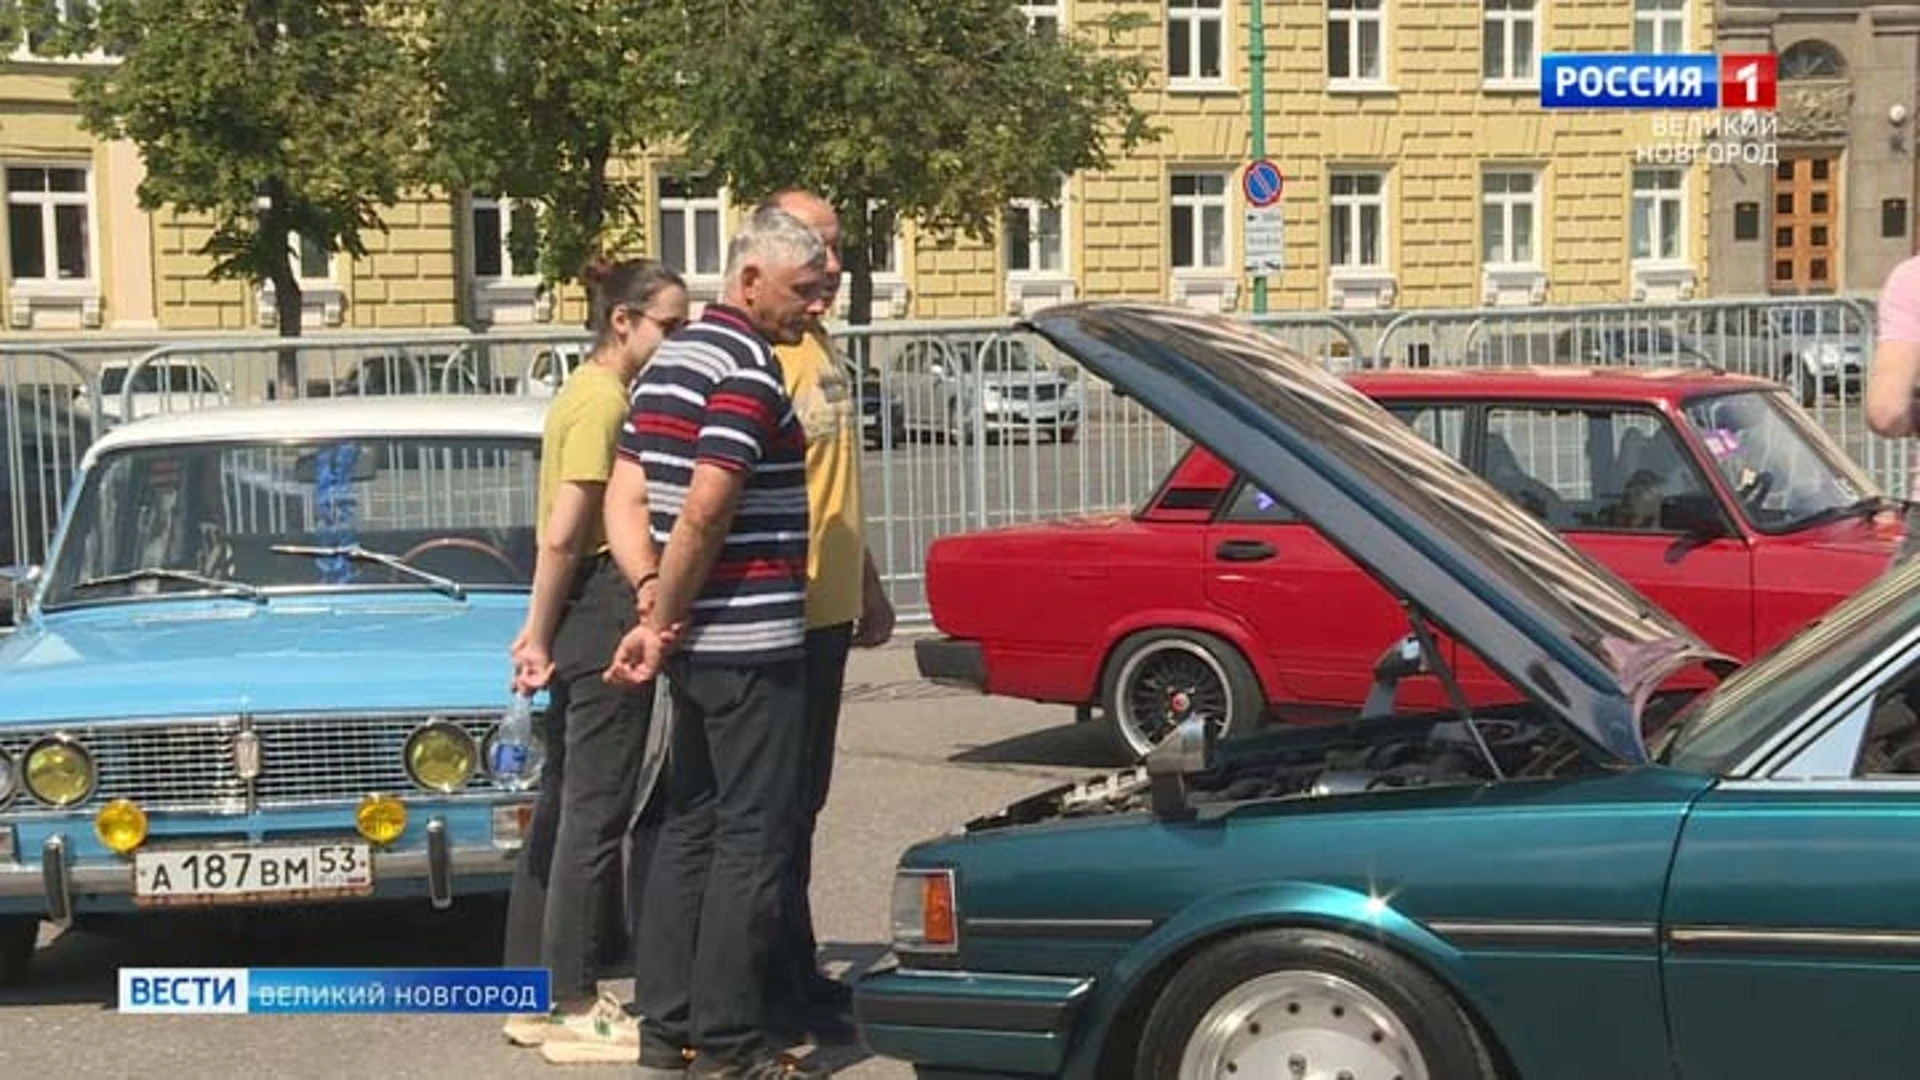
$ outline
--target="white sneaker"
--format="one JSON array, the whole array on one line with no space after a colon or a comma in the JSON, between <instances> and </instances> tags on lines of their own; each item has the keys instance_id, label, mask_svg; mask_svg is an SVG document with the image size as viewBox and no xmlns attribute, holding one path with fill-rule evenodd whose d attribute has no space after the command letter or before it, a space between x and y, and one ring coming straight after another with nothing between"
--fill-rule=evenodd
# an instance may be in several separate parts
<instances>
[{"instance_id":1,"label":"white sneaker","mask_svg":"<svg viewBox=\"0 0 1920 1080\"><path fill-rule=\"evenodd\" d=\"M503 1035L513 1045L523 1047L541 1046L550 1032L562 1025L562 1015L556 1011L544 1014L524 1014L510 1017L503 1026Z\"/></svg>"},{"instance_id":2,"label":"white sneaker","mask_svg":"<svg viewBox=\"0 0 1920 1080\"><path fill-rule=\"evenodd\" d=\"M543 1059L552 1064L637 1064L639 1045L637 1020L628 1014L616 998L603 992L586 1012L561 1013L557 1022L550 1025L540 1046Z\"/></svg>"}]
</instances>

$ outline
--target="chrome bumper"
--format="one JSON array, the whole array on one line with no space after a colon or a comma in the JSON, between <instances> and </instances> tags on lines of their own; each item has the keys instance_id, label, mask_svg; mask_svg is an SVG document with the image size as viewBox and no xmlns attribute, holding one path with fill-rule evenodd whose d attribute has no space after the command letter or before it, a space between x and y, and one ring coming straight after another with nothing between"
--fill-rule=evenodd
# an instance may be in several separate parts
<instances>
[{"instance_id":1,"label":"chrome bumper","mask_svg":"<svg viewBox=\"0 0 1920 1080\"><path fill-rule=\"evenodd\" d=\"M49 837L42 846L38 867L24 861L11 865L0 865L0 898L12 899L42 897L47 903L46 920L65 928L73 920L74 895L130 895L133 890L133 870L130 863L74 866L63 834ZM373 878L376 886L384 882L426 880L429 901L435 909L449 908L453 899L453 878L457 875L511 875L519 854L519 846L452 847L443 819L436 817L427 822L425 850L373 853Z\"/></svg>"}]
</instances>

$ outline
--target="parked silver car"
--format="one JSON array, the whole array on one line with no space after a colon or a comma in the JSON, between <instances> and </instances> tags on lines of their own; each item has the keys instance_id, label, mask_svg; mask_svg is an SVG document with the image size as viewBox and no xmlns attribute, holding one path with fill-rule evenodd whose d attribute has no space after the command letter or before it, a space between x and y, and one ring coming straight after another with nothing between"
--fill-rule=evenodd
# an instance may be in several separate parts
<instances>
[{"instance_id":1,"label":"parked silver car","mask_svg":"<svg viewBox=\"0 0 1920 1080\"><path fill-rule=\"evenodd\" d=\"M1018 434L1034 441L1043 435L1061 444L1075 440L1084 412L1084 388L1077 371L1049 363L1037 355L1024 340L991 338L975 341L926 338L908 342L893 361L893 391L904 403L904 424L909 430L936 433L954 442L971 442L983 435L989 439Z\"/></svg>"}]
</instances>

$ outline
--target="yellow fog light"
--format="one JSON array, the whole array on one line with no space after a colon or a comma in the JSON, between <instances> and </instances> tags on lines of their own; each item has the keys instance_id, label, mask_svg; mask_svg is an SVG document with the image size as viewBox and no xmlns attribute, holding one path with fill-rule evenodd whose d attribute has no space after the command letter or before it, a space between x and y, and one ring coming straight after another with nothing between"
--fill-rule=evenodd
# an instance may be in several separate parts
<instances>
[{"instance_id":1,"label":"yellow fog light","mask_svg":"<svg viewBox=\"0 0 1920 1080\"><path fill-rule=\"evenodd\" d=\"M405 806L398 800L390 796L376 795L365 796L358 805L355 815L356 828L363 837L376 844L387 844L398 838L404 830L407 816Z\"/></svg>"},{"instance_id":2,"label":"yellow fog light","mask_svg":"<svg viewBox=\"0 0 1920 1080\"><path fill-rule=\"evenodd\" d=\"M97 780L91 755L77 741L65 736L51 736L35 742L24 755L24 785L36 799L50 806L63 807L77 804L92 795Z\"/></svg>"},{"instance_id":3,"label":"yellow fog light","mask_svg":"<svg viewBox=\"0 0 1920 1080\"><path fill-rule=\"evenodd\" d=\"M125 854L140 846L148 836L148 818L144 811L131 800L117 799L108 803L97 812L95 819L95 830L102 843L116 854Z\"/></svg>"},{"instance_id":4,"label":"yellow fog light","mask_svg":"<svg viewBox=\"0 0 1920 1080\"><path fill-rule=\"evenodd\" d=\"M403 748L404 764L410 778L422 788L449 794L464 786L474 773L478 757L477 747L472 736L454 724L435 720L421 726L410 735Z\"/></svg>"}]
</instances>

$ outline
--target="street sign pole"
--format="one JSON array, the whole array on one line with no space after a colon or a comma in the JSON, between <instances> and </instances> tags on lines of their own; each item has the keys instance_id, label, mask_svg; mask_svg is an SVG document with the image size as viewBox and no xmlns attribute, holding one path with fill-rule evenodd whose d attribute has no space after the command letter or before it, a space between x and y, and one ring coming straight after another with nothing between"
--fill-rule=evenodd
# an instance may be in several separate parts
<instances>
[{"instance_id":1,"label":"street sign pole","mask_svg":"<svg viewBox=\"0 0 1920 1080\"><path fill-rule=\"evenodd\" d=\"M1249 52L1251 71L1250 79L1252 144L1250 158L1257 161L1266 158L1264 70L1265 53L1263 15L1262 10L1265 0L1250 0L1251 14L1249 25ZM1264 272L1253 276L1253 312L1257 315L1267 312L1267 280Z\"/></svg>"}]
</instances>

